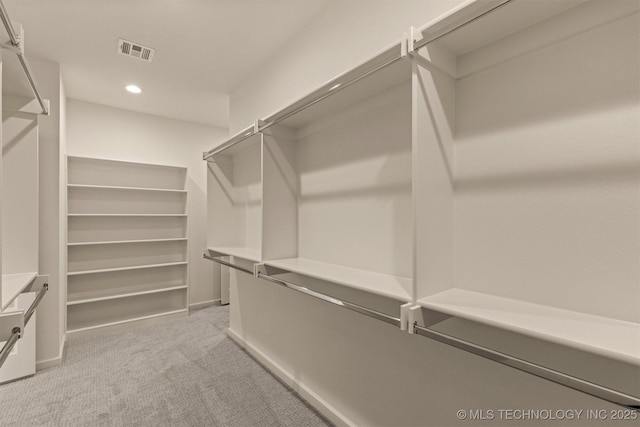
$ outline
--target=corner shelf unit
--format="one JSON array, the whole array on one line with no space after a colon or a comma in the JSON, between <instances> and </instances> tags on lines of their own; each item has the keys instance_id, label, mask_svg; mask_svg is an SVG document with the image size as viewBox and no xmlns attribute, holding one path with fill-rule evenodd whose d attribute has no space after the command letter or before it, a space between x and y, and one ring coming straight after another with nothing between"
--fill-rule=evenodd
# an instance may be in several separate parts
<instances>
[{"instance_id":1,"label":"corner shelf unit","mask_svg":"<svg viewBox=\"0 0 640 427\"><path fill-rule=\"evenodd\" d=\"M629 173L628 159L637 157L638 126L637 79L639 52L631 40L638 40L638 2L498 0L470 0L385 50L372 59L334 79L298 101L263 119L203 156L209 163L209 250L220 255L236 256L254 263L254 275L342 306L365 305L362 292L395 301L394 315L383 318L408 330L487 357L497 352L472 350L493 345L479 334L466 344L433 331L440 328L455 337L480 328L500 337L495 342L520 343L495 360L508 364L510 350L524 352L523 360L541 353L539 346L554 345L555 354L568 354L567 367L580 358L594 363L567 380L560 367L542 368L535 364L535 374L630 407L640 403L640 313L638 309L638 242L637 163ZM318 280L355 292L340 293L346 302L319 295L313 283ZM609 372L607 377L590 378L594 371ZM221 238L225 230L235 230L234 238ZM621 72L611 79L611 63ZM611 148L603 159L602 143ZM219 178L226 166L228 179Z\"/></svg>"},{"instance_id":2,"label":"corner shelf unit","mask_svg":"<svg viewBox=\"0 0 640 427\"><path fill-rule=\"evenodd\" d=\"M92 333L97 330L124 325L134 322L148 322L188 315L188 255L186 200L186 169L181 167L137 163L91 158L68 156L68 201L67 332L70 337Z\"/></svg>"}]
</instances>

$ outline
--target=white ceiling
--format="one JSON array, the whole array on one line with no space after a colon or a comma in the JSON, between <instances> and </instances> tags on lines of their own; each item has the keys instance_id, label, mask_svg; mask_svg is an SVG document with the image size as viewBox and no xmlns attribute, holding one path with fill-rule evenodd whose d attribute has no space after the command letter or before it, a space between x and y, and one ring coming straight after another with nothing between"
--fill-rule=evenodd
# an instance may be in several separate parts
<instances>
[{"instance_id":1,"label":"white ceiling","mask_svg":"<svg viewBox=\"0 0 640 427\"><path fill-rule=\"evenodd\" d=\"M41 58L59 63L68 97L136 111L223 127L228 127L228 94L259 66L320 13L331 0L17 0L3 0L12 20L23 25L25 33L25 50L27 58ZM117 54L117 41L119 37L156 49L152 64ZM127 83L135 83L145 91L140 95L131 95L123 89ZM11 88L5 83L5 91L11 92ZM17 93L24 88L14 87Z\"/></svg>"}]
</instances>

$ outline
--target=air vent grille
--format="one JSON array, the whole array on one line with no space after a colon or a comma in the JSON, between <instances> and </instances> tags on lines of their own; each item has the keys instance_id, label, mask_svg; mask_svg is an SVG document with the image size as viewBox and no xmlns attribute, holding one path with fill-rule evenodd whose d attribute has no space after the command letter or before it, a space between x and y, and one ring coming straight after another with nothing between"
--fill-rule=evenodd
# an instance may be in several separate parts
<instances>
[{"instance_id":1,"label":"air vent grille","mask_svg":"<svg viewBox=\"0 0 640 427\"><path fill-rule=\"evenodd\" d=\"M155 53L155 49L150 48L139 44L128 41L123 39L119 39L118 44L118 53L124 55L136 58L142 60L146 62L151 62Z\"/></svg>"}]
</instances>

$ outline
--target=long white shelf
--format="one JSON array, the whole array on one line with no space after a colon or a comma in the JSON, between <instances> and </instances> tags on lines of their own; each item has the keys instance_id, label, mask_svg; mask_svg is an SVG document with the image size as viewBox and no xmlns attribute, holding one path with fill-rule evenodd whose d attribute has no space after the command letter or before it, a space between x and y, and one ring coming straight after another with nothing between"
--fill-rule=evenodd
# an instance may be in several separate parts
<instances>
[{"instance_id":1,"label":"long white shelf","mask_svg":"<svg viewBox=\"0 0 640 427\"><path fill-rule=\"evenodd\" d=\"M157 289L135 292L126 293L101 297L89 298L68 301L67 306L83 304L112 300L116 299L127 298L136 296L154 294L172 291L176 290L187 289L186 284L181 286L177 286Z\"/></svg>"},{"instance_id":2,"label":"long white shelf","mask_svg":"<svg viewBox=\"0 0 640 427\"><path fill-rule=\"evenodd\" d=\"M182 262L176 262L156 264L141 265L122 267L110 268L104 269L88 270L69 272L67 274L68 276L72 276L90 274L104 273L108 272L125 271L143 269L164 267L171 266L187 265L189 262L184 261Z\"/></svg>"},{"instance_id":3,"label":"long white shelf","mask_svg":"<svg viewBox=\"0 0 640 427\"><path fill-rule=\"evenodd\" d=\"M114 190L137 191L146 192L144 191L153 192L160 192L183 193L187 193L187 190L172 189L160 188L136 187L116 186L92 185L84 184L68 184L68 188L73 189L73 188L82 189Z\"/></svg>"},{"instance_id":4,"label":"long white shelf","mask_svg":"<svg viewBox=\"0 0 640 427\"><path fill-rule=\"evenodd\" d=\"M165 239L152 239L130 240L108 241L79 242L75 242L66 244L69 246L84 246L101 245L118 244L141 243L149 243L168 242L187 241L187 238L169 238Z\"/></svg>"},{"instance_id":5,"label":"long white shelf","mask_svg":"<svg viewBox=\"0 0 640 427\"><path fill-rule=\"evenodd\" d=\"M178 310L168 311L155 314L148 315L126 319L119 321L112 322L73 329L69 329L67 332L68 334L72 334L86 331L99 329L129 323L145 320L161 317L173 315L183 313L188 313L188 309L180 309Z\"/></svg>"},{"instance_id":6,"label":"long white shelf","mask_svg":"<svg viewBox=\"0 0 640 427\"><path fill-rule=\"evenodd\" d=\"M208 250L220 253L231 256L237 257L251 261L256 262L261 262L261 254L259 250L250 248L242 247L207 247Z\"/></svg>"},{"instance_id":7,"label":"long white shelf","mask_svg":"<svg viewBox=\"0 0 640 427\"><path fill-rule=\"evenodd\" d=\"M24 273L19 273L2 275L2 302L0 311L4 311L15 299L22 292L30 285L37 276L37 272L26 272Z\"/></svg>"},{"instance_id":8,"label":"long white shelf","mask_svg":"<svg viewBox=\"0 0 640 427\"><path fill-rule=\"evenodd\" d=\"M384 274L327 263L301 258L290 258L263 262L267 265L291 272L326 281L397 300L411 302L411 295L412 279L408 278Z\"/></svg>"},{"instance_id":9,"label":"long white shelf","mask_svg":"<svg viewBox=\"0 0 640 427\"><path fill-rule=\"evenodd\" d=\"M423 307L454 316L534 337L640 366L640 324L531 303L454 288L416 301Z\"/></svg>"},{"instance_id":10,"label":"long white shelf","mask_svg":"<svg viewBox=\"0 0 640 427\"><path fill-rule=\"evenodd\" d=\"M188 214L102 214L98 213L92 214L76 214L70 213L66 216L71 217L186 217Z\"/></svg>"}]
</instances>

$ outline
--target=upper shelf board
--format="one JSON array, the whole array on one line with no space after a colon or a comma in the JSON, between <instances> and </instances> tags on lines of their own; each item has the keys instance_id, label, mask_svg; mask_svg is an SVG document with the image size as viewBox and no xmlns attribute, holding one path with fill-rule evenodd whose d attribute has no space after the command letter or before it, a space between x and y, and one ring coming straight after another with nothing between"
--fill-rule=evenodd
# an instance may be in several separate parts
<instances>
[{"instance_id":1,"label":"upper shelf board","mask_svg":"<svg viewBox=\"0 0 640 427\"><path fill-rule=\"evenodd\" d=\"M299 128L328 114L333 113L372 96L411 78L411 61L405 59L402 55L402 41L398 41L368 61L331 80L309 94L279 111L267 117L260 122L260 130L267 128L273 124L279 123L290 128Z\"/></svg>"},{"instance_id":2,"label":"upper shelf board","mask_svg":"<svg viewBox=\"0 0 640 427\"><path fill-rule=\"evenodd\" d=\"M2 303L0 311L4 311L17 297L21 293L33 282L37 275L37 272L25 272L27 273L6 274L2 276Z\"/></svg>"},{"instance_id":3,"label":"upper shelf board","mask_svg":"<svg viewBox=\"0 0 640 427\"><path fill-rule=\"evenodd\" d=\"M99 190L130 191L153 192L158 192L181 193L186 194L188 190L170 189L157 188L137 187L115 186L92 185L78 184L68 184L68 189L85 189L89 190L94 189Z\"/></svg>"},{"instance_id":4,"label":"upper shelf board","mask_svg":"<svg viewBox=\"0 0 640 427\"><path fill-rule=\"evenodd\" d=\"M536 304L454 288L419 300L418 303L423 307L454 316L519 333L636 365L640 365L640 324Z\"/></svg>"},{"instance_id":5,"label":"upper shelf board","mask_svg":"<svg viewBox=\"0 0 640 427\"><path fill-rule=\"evenodd\" d=\"M208 250L213 252L236 257L255 262L257 263L261 261L261 253L259 250L250 248L242 247L209 247Z\"/></svg>"},{"instance_id":6,"label":"upper shelf board","mask_svg":"<svg viewBox=\"0 0 640 427\"><path fill-rule=\"evenodd\" d=\"M411 302L410 292L412 285L412 279L384 274L326 263L303 258L290 258L263 262L267 265L290 272L330 282L389 298L404 302Z\"/></svg>"},{"instance_id":7,"label":"upper shelf board","mask_svg":"<svg viewBox=\"0 0 640 427\"><path fill-rule=\"evenodd\" d=\"M203 153L203 160L209 160L213 159L215 155L232 155L245 149L250 145L261 142L260 134L256 132L255 125L245 129L207 152Z\"/></svg>"},{"instance_id":8,"label":"upper shelf board","mask_svg":"<svg viewBox=\"0 0 640 427\"><path fill-rule=\"evenodd\" d=\"M434 40L455 55L462 55L498 40L567 10L586 2L588 0L471 0L462 4L448 13L428 23L417 31L422 37L416 41L418 45Z\"/></svg>"}]
</instances>

